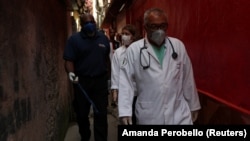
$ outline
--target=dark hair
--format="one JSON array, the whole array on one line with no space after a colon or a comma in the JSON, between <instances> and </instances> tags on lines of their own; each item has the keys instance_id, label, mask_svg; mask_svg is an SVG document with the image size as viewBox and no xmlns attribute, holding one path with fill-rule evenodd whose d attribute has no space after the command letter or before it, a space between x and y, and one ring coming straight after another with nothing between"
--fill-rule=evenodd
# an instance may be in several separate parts
<instances>
[{"instance_id":1,"label":"dark hair","mask_svg":"<svg viewBox=\"0 0 250 141\"><path fill-rule=\"evenodd\" d=\"M135 26L130 24L125 25L122 29L123 30L127 30L133 35L133 39L136 40L138 39L138 35L137 30Z\"/></svg>"},{"instance_id":2,"label":"dark hair","mask_svg":"<svg viewBox=\"0 0 250 141\"><path fill-rule=\"evenodd\" d=\"M83 27L85 22L89 19L93 19L91 20L95 21L93 15L92 15L88 13L84 13L86 14L82 14L79 19L81 20L79 20L80 22L81 27Z\"/></svg>"}]
</instances>

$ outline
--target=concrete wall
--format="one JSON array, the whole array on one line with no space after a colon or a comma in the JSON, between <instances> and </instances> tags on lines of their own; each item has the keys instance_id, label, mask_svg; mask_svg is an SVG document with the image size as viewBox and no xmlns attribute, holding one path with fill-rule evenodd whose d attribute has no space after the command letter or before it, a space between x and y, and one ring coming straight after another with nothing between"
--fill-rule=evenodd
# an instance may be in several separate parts
<instances>
[{"instance_id":1,"label":"concrete wall","mask_svg":"<svg viewBox=\"0 0 250 141\"><path fill-rule=\"evenodd\" d=\"M71 92L63 65L62 54L67 36L66 13L67 11L65 2L62 0L39 1L29 0L7 0L9 1L0 0L0 141L56 141L63 140L68 125L71 97L70 92Z\"/></svg>"}]
</instances>

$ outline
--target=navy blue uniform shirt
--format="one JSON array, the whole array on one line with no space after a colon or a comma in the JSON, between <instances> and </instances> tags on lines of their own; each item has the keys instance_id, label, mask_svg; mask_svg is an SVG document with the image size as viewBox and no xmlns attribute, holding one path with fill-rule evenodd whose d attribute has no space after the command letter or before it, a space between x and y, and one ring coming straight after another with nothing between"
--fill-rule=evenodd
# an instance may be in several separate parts
<instances>
[{"instance_id":1,"label":"navy blue uniform shirt","mask_svg":"<svg viewBox=\"0 0 250 141\"><path fill-rule=\"evenodd\" d=\"M103 75L108 72L108 68L107 59L109 59L110 48L109 39L102 33L97 31L95 36L93 37L87 37L82 30L79 32L74 34L70 37L69 38L66 45L63 56L63 59L74 62L75 72L77 76L88 77L93 77Z\"/></svg>"}]
</instances>

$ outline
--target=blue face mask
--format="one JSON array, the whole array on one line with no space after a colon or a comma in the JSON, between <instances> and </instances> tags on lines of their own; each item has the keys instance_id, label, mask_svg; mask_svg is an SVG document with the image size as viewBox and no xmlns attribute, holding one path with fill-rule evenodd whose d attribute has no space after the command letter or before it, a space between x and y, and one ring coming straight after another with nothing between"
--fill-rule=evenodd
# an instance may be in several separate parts
<instances>
[{"instance_id":1,"label":"blue face mask","mask_svg":"<svg viewBox=\"0 0 250 141\"><path fill-rule=\"evenodd\" d=\"M89 22L85 24L84 25L84 30L88 33L90 34L95 32L96 30L96 25L93 23Z\"/></svg>"}]
</instances>

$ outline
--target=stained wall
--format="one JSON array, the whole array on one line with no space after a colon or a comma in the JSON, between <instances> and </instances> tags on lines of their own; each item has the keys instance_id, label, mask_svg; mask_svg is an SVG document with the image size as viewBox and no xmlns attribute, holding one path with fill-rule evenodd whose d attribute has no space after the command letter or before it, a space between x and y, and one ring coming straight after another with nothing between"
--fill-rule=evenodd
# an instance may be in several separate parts
<instances>
[{"instance_id":1,"label":"stained wall","mask_svg":"<svg viewBox=\"0 0 250 141\"><path fill-rule=\"evenodd\" d=\"M68 33L67 32L67 8L65 1L61 0L40 1L26 0L19 1L11 0L6 1L0 0L0 140L3 141L9 140L14 141L53 141L62 140L67 129L69 117L71 92L63 66L62 53Z\"/></svg>"}]
</instances>

